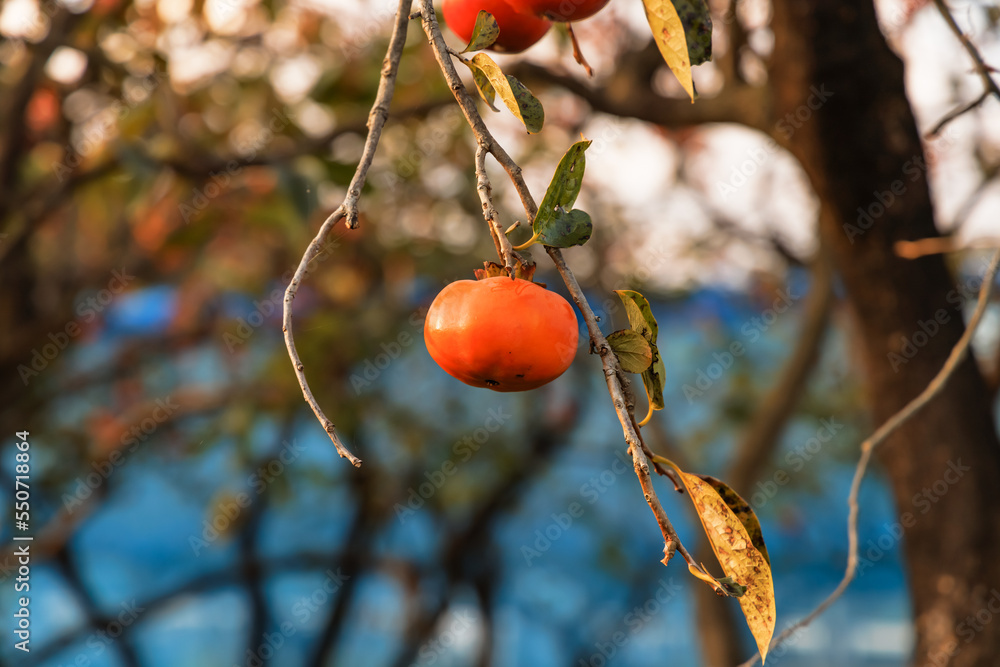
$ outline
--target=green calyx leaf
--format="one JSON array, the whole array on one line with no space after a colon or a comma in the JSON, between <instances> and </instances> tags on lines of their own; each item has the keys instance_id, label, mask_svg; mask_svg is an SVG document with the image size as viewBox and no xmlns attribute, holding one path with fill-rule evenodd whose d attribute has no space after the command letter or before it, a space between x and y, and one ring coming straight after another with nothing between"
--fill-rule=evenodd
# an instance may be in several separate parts
<instances>
[{"instance_id":1,"label":"green calyx leaf","mask_svg":"<svg viewBox=\"0 0 1000 667\"><path fill-rule=\"evenodd\" d=\"M481 9L478 14L469 43L462 53L482 50L492 45L496 40L500 33L500 29L493 15Z\"/></svg>"},{"instance_id":2,"label":"green calyx leaf","mask_svg":"<svg viewBox=\"0 0 1000 667\"><path fill-rule=\"evenodd\" d=\"M541 130L544 122L544 109L536 97L516 78L504 74L498 65L486 53L477 53L466 63L472 70L475 78L477 68L495 92L493 96L498 95L508 109L522 122L529 133L536 133ZM488 103L492 104L488 92L485 92L477 79L477 85L481 94Z\"/></svg>"},{"instance_id":3,"label":"green calyx leaf","mask_svg":"<svg viewBox=\"0 0 1000 667\"><path fill-rule=\"evenodd\" d=\"M643 336L634 330L629 329L616 331L607 337L608 342L617 356L623 369L632 373L642 373L652 364L652 351L649 344Z\"/></svg>"},{"instance_id":4,"label":"green calyx leaf","mask_svg":"<svg viewBox=\"0 0 1000 667\"><path fill-rule=\"evenodd\" d=\"M625 306L631 329L641 335L649 344L652 354L652 360L650 366L641 373L649 404L649 410L646 416L639 424L641 426L648 422L654 410L660 410L664 408L664 402L663 393L665 381L665 368L657 348L658 325L646 298L638 292L630 290L615 290Z\"/></svg>"}]
</instances>

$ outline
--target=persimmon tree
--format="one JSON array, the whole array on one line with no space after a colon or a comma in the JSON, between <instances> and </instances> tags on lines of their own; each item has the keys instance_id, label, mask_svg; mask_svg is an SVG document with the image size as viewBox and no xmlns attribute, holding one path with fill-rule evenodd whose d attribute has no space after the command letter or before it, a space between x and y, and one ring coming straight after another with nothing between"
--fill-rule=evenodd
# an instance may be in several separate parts
<instances>
[{"instance_id":1,"label":"persimmon tree","mask_svg":"<svg viewBox=\"0 0 1000 667\"><path fill-rule=\"evenodd\" d=\"M319 228L285 294L283 330L289 352L305 398L342 455L358 467L362 462L343 444L309 389L304 366L297 357L292 329L292 304L309 262L335 225L343 221L350 228L357 227L360 193L386 120L409 21L419 19L435 57L476 142L477 187L485 221L502 265L495 265L493 277L503 269L512 283L534 268L518 253L536 242L545 248L584 320L590 339L590 350L601 357L608 389L641 487L664 540L662 564L667 567L676 552L682 555L690 572L719 595L737 598L759 649L758 658L765 662L768 651L817 617L842 594L855 575L858 561L858 493L874 450L891 437L938 395L966 358L973 333L985 311L1000 258L999 250L987 271L977 306L968 326L924 390L886 419L885 423L863 444L848 502L848 563L842 582L810 615L785 629L772 643L776 618L772 573L759 522L750 506L733 489L718 479L683 471L676 463L649 450L640 431L655 411L662 409L666 371L657 346L657 323L645 298L638 291L619 291L631 328L604 337L594 313L563 256L563 250L587 243L594 225L587 212L573 208L585 180L587 139L570 147L560 162L539 206L528 188L517 165L495 139L458 74L455 61L468 68L483 104L495 111L497 98L520 120L529 134L540 130L544 122L543 106L521 81L506 73L482 50L495 46L506 51L521 51L539 39L549 27L536 19L571 20L588 17L605 3L561 11L544 2L514 2L511 6L528 14L521 18L502 2L446 1L445 16L468 43L461 52L446 45L431 0L418 0L415 12L411 0L400 0L375 102L372 108L364 153L344 202ZM711 58L711 23L707 5L701 2L674 3L667 0L643 0L655 44L691 100L697 104L691 68ZM725 575L716 577L684 547L660 503L653 485L652 472L669 478L677 491L688 494ZM532 232L530 238L514 247L508 237L519 225L502 225L492 201L493 189L484 165L490 155L503 167L519 197ZM641 374L649 408L645 417L637 421L629 373ZM998 89L972 45L962 36L981 69L986 88L978 103ZM576 60L592 74L570 29ZM503 336L503 328L479 334ZM490 379L479 385L493 388ZM516 307L506 316L517 317ZM500 10L496 17L488 9Z\"/></svg>"},{"instance_id":2,"label":"persimmon tree","mask_svg":"<svg viewBox=\"0 0 1000 667\"><path fill-rule=\"evenodd\" d=\"M381 371L369 362L413 344L424 312L379 293L375 276L412 275L418 253L391 252L371 235L395 224L375 210L399 217L443 196L404 200L430 185L422 149L398 158L400 133L447 130L448 161L467 160L461 211L480 208L496 257L465 252L472 265L488 258L487 280L514 284L530 274L529 253L546 253L585 327L585 345L598 359L624 443L608 428L608 458L629 459L657 527L636 499L638 524L664 546L641 553L651 573L690 571L704 665L728 667L747 658L730 612L745 614L760 649L772 661L869 566L859 543L860 486L876 458L885 469L900 512L934 484L951 461L970 468L903 536L916 630L916 664L970 667L993 665L1000 650L1000 625L976 619L1000 584L1000 451L992 411L999 377L969 343L985 311L997 262L959 295L959 307L980 293L969 321L953 316L958 285L941 254L964 249L955 238L940 237L927 180L935 136L997 103L995 71L941 0L927 7L962 50L976 91L922 126L912 116L898 56L889 48L871 0L773 0L759 31L774 35L773 50L749 45L742 2L715 4L718 88L698 97L691 68L709 58L711 23L703 2L645 1L650 43L621 45L593 79L570 22L607 3L528 0L447 0L440 7L456 38L441 29L430 1L405 1L370 24L363 40L340 42L339 17L303 11L293 28L283 4L244 11L231 2L133 3L99 0L90 8L45 2L25 41L3 38L0 114L0 320L17 324L0 330L0 366L6 372L0 420L13 432L28 418L63 426L50 438L51 466L39 486L53 508L33 547L82 603L84 621L32 654L30 664L41 664L114 620L99 605L80 566L87 541L73 538L113 498L119 472L95 488L77 486L80 469L113 470L155 443L189 454L231 432L247 449L233 458L254 470L287 452L277 445L255 452L250 433L270 418L284 439L302 408L298 388L340 454L359 467L340 466L335 486L354 500L342 545L271 558L261 550L263 520L280 494L262 493L218 543L235 537L234 558L141 601L151 616L181 596L235 584L247 590L249 650L274 623L263 579L342 565L347 576L310 651L317 666L344 640L364 574L389 572L402 583L444 580L429 608L406 619L400 664L409 664L466 582L475 591L485 618L480 663L490 662L494 582L500 578L490 534L501 511L568 440L570 417L544 421L529 409L514 429L518 459L466 503L469 521L445 518L453 490L404 504L432 464L405 449L415 439L430 458L445 436L406 412L405 441L386 466L362 424L385 421L381 397L367 394ZM641 283L603 286L601 295L627 315L627 328L603 335L593 294L587 298L569 266L608 239L618 208L596 209L598 137L568 134L545 169L549 187L530 190L519 166L537 167L490 131L515 118L529 147L554 135L535 136L559 97L615 119L641 120L681 148L706 124L737 124L767 136L797 162L818 203L819 248L809 260L776 237L748 236L789 265L808 264L811 277L799 333L776 379L759 400L739 387L747 423L718 479L696 474L670 436L664 388L681 384L662 354L674 345L652 314L653 294ZM872 416L882 426L858 445L859 462L847 502L846 569L836 589L801 591L825 602L796 623L774 627L772 575L759 523L744 501L763 477L815 368L834 304L848 306ZM100 368L69 363L112 311L102 297L138 286L175 286L181 304L173 318L121 344ZM173 395L158 437L128 429L164 407L142 389L149 373L173 375L181 351L213 345L224 350L222 368L254 366L247 349L281 358L251 383L235 372L218 390L192 386ZM382 557L377 544L416 507L441 522L442 544L435 567ZM531 43L551 32L569 38L582 69L564 70L531 62ZM678 535L657 494L672 488L715 541L695 550L701 535ZM302 51L322 54L315 89L300 107L275 94L279 84L311 69ZM368 297L406 331L383 342L353 324ZM188 39L205 49L198 65L222 65L194 83L175 74L172 47L188 51ZM237 324L222 305L242 278L243 294L263 295ZM455 256L442 234L434 257L416 269L441 280ZM48 61L68 61L86 60L77 81L50 77ZM748 229L713 215L718 240L747 240ZM197 437L174 425L218 414L220 423ZM140 664L127 628L114 647L125 665ZM330 205L326 187L345 199L299 255ZM923 324L928 343L913 356L906 337ZM295 113L323 121L325 110L337 115L306 134ZM232 507L232 496L212 487L208 507ZM490 443L478 456L501 461L512 452ZM0 579L17 566L9 545L0 558ZM980 194L998 171L977 151L985 175ZM528 59L493 59L502 49L528 52ZM276 318L279 314L293 368L289 374ZM226 71L226 48L246 54ZM89 297L112 270L117 282ZM228 30L248 16L255 22L248 31ZM454 381L463 397L487 395ZM579 357L567 373L578 379L585 365ZM520 201L516 216L495 201ZM381 40L391 32L386 58L380 64ZM892 191L906 177L906 198Z\"/></svg>"}]
</instances>

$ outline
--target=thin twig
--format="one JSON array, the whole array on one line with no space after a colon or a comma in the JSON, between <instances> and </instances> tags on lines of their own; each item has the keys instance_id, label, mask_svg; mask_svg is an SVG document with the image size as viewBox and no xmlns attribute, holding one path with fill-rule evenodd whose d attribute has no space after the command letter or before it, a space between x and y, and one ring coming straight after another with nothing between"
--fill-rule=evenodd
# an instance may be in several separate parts
<instances>
[{"instance_id":1,"label":"thin twig","mask_svg":"<svg viewBox=\"0 0 1000 667\"><path fill-rule=\"evenodd\" d=\"M951 111L942 118L925 136L929 139L937 137L944 128L952 121L984 103L990 96L990 91L984 90L979 97L967 104L957 108Z\"/></svg>"},{"instance_id":2,"label":"thin twig","mask_svg":"<svg viewBox=\"0 0 1000 667\"><path fill-rule=\"evenodd\" d=\"M571 23L566 23L565 25L572 44L574 60L584 68L589 78L593 78L594 72L592 68L587 61L583 53L576 36Z\"/></svg>"},{"instance_id":3,"label":"thin twig","mask_svg":"<svg viewBox=\"0 0 1000 667\"><path fill-rule=\"evenodd\" d=\"M861 453L854 475L848 499L848 558L845 574L833 592L805 617L789 626L771 642L769 650L773 650L799 629L806 626L821 614L842 595L855 576L858 560L858 520L859 508L858 499L861 483L866 473L873 451L916 414L943 390L952 374L968 352L974 334L987 308L994 280L1000 267L1000 250L996 250L984 277L976 308L961 337L952 350L939 372L921 393L879 427L872 435L861 444ZM758 652L739 667L752 667L759 658Z\"/></svg>"},{"instance_id":4,"label":"thin twig","mask_svg":"<svg viewBox=\"0 0 1000 667\"><path fill-rule=\"evenodd\" d=\"M633 417L629 412L625 388L629 384L615 355L600 330L595 316L575 277L566 264L558 248L545 247L584 319L590 336L591 348L601 356L608 389L623 429L624 436L633 460L634 467L646 500L657 521L664 539L664 557L662 561L666 565L676 550L680 552L689 565L711 577L690 555L681 543L655 492L650 473L651 464L640 438ZM481 149L489 151L506 171L518 194L529 219L533 219L537 211L537 206L522 176L522 170L498 143L484 123L473 100L459 76L452 61L433 10L431 0L418 0L423 27L444 76L466 118Z\"/></svg>"},{"instance_id":5,"label":"thin twig","mask_svg":"<svg viewBox=\"0 0 1000 667\"><path fill-rule=\"evenodd\" d=\"M495 157L511 178L522 204L530 219L534 218L537 207L521 175L521 169L493 137L479 113L475 103L462 82L450 58L449 49L445 42L433 8L432 0L418 0L420 8L419 15L436 59L457 102L479 143Z\"/></svg>"},{"instance_id":6,"label":"thin twig","mask_svg":"<svg viewBox=\"0 0 1000 667\"><path fill-rule=\"evenodd\" d=\"M957 24L944 0L934 0L935 5L952 31L961 42L967 52L975 63L975 67L983 82L986 90L1000 98L1000 87L991 77L992 68L986 64L978 50Z\"/></svg>"},{"instance_id":7,"label":"thin twig","mask_svg":"<svg viewBox=\"0 0 1000 667\"><path fill-rule=\"evenodd\" d=\"M906 259L915 259L930 255L950 253L966 250L998 247L1000 240L993 238L977 239L961 245L954 236L944 236L942 237L932 237L910 241L901 240L894 243L894 250L897 256Z\"/></svg>"},{"instance_id":8,"label":"thin twig","mask_svg":"<svg viewBox=\"0 0 1000 667\"><path fill-rule=\"evenodd\" d=\"M934 0L935 5L951 30L959 40L974 62L976 70L984 84L984 91L976 100L958 109L952 111L939 121L927 136L931 137L936 136L949 122L983 103L991 95L995 95L1000 100L1000 88L991 75L992 68L986 64L978 50L968 37L959 27L944 0Z\"/></svg>"},{"instance_id":9,"label":"thin twig","mask_svg":"<svg viewBox=\"0 0 1000 667\"><path fill-rule=\"evenodd\" d=\"M496 248L497 254L503 262L510 276L515 277L516 264L521 260L516 255L508 238L499 221L497 212L492 201L492 187L486 171L485 161L488 150L481 144L477 147L476 156L477 189L482 205L484 218L487 223Z\"/></svg>"},{"instance_id":10,"label":"thin twig","mask_svg":"<svg viewBox=\"0 0 1000 667\"><path fill-rule=\"evenodd\" d=\"M355 229L358 223L358 214L357 207L366 178L381 136L382 129L388 118L389 110L395 87L396 77L405 42L412 0L399 0L395 21L386 56L383 61L380 80L374 104L371 108L368 121L368 133L360 162L350 184L343 206L348 228Z\"/></svg>"},{"instance_id":11,"label":"thin twig","mask_svg":"<svg viewBox=\"0 0 1000 667\"><path fill-rule=\"evenodd\" d=\"M411 4L412 0L400 0L390 41L384 61L376 98L369 115L367 136L362 158L353 177L344 201L323 223L314 239L309 244L286 290L283 305L282 329L287 349L304 398L332 440L340 456L346 458L356 467L361 466L361 460L348 450L337 436L333 422L326 416L313 395L305 375L304 366L298 354L294 341L292 322L292 304L300 284L309 271L309 265L323 246L330 231L341 219L346 218L348 228L356 228L358 219L357 206L367 173L373 159L394 92L396 77L405 42Z\"/></svg>"}]
</instances>

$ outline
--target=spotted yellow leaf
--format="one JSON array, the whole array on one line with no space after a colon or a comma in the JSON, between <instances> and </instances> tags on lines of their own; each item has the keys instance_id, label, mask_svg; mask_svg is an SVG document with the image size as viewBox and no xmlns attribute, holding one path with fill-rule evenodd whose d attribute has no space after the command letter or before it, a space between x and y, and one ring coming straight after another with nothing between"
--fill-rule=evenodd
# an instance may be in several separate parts
<instances>
[{"instance_id":1,"label":"spotted yellow leaf","mask_svg":"<svg viewBox=\"0 0 1000 667\"><path fill-rule=\"evenodd\" d=\"M671 0L643 0L646 16L656 43L666 63L674 73L683 88L694 102L694 91L690 59L684 26Z\"/></svg>"}]
</instances>

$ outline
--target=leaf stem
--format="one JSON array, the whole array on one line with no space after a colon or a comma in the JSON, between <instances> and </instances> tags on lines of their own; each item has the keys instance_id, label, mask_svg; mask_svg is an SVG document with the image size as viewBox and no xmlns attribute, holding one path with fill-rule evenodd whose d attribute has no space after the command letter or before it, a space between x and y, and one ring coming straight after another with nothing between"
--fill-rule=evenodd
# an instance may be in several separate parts
<instances>
[{"instance_id":1,"label":"leaf stem","mask_svg":"<svg viewBox=\"0 0 1000 667\"><path fill-rule=\"evenodd\" d=\"M654 411L653 405L652 401L649 401L649 408L647 414L637 425L640 427L644 426L650 421Z\"/></svg>"},{"instance_id":2,"label":"leaf stem","mask_svg":"<svg viewBox=\"0 0 1000 667\"><path fill-rule=\"evenodd\" d=\"M524 243L517 246L514 246L513 250L517 251L521 251L525 249L538 242L538 240L540 237L540 232L536 232L529 240Z\"/></svg>"}]
</instances>

